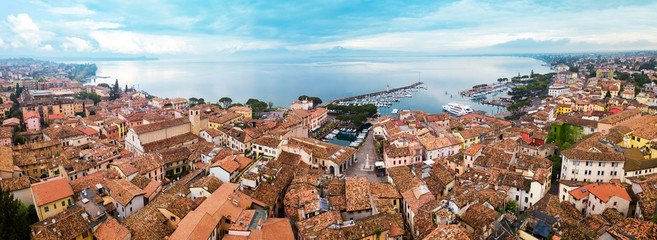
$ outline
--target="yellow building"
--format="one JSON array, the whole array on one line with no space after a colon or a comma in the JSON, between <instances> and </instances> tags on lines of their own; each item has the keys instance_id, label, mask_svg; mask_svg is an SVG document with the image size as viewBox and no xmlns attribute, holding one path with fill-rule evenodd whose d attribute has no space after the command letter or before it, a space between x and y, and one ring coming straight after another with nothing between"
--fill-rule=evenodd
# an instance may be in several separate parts
<instances>
[{"instance_id":1,"label":"yellow building","mask_svg":"<svg viewBox=\"0 0 657 240\"><path fill-rule=\"evenodd\" d=\"M623 143L624 147L628 147L640 149L644 148L649 149L651 146L651 141L657 139L657 126L647 124L640 127L635 130L627 136L624 139Z\"/></svg>"},{"instance_id":2,"label":"yellow building","mask_svg":"<svg viewBox=\"0 0 657 240\"><path fill-rule=\"evenodd\" d=\"M458 132L456 132L455 135L456 136L462 141L462 149L466 149L470 147L471 145L479 143L480 139L480 137L479 133L472 129L469 129Z\"/></svg>"},{"instance_id":3,"label":"yellow building","mask_svg":"<svg viewBox=\"0 0 657 240\"><path fill-rule=\"evenodd\" d=\"M229 112L224 112L220 114L215 116L211 116L209 119L209 128L215 129L217 130L225 125L230 125L235 124L241 121L244 117L243 115L237 113Z\"/></svg>"},{"instance_id":4,"label":"yellow building","mask_svg":"<svg viewBox=\"0 0 657 240\"><path fill-rule=\"evenodd\" d=\"M557 116L563 114L567 114L572 112L572 107L571 105L563 104L559 104L558 108L557 109Z\"/></svg>"},{"instance_id":5,"label":"yellow building","mask_svg":"<svg viewBox=\"0 0 657 240\"><path fill-rule=\"evenodd\" d=\"M36 100L28 101L23 103L21 108L22 112L35 111L39 112L40 116L44 116L44 121L48 121L47 116L53 114L61 114L66 117L73 116L77 113L84 113L85 115L89 115L88 108L94 105L93 100L67 99L52 99L50 100Z\"/></svg>"},{"instance_id":6,"label":"yellow building","mask_svg":"<svg viewBox=\"0 0 657 240\"><path fill-rule=\"evenodd\" d=\"M605 111L606 109L605 105L603 104L605 103L594 103L592 104L591 105L591 110L594 111Z\"/></svg>"},{"instance_id":7,"label":"yellow building","mask_svg":"<svg viewBox=\"0 0 657 240\"><path fill-rule=\"evenodd\" d=\"M240 106L235 106L228 109L229 110L241 115L245 118L252 118L252 109L248 107Z\"/></svg>"},{"instance_id":8,"label":"yellow building","mask_svg":"<svg viewBox=\"0 0 657 240\"><path fill-rule=\"evenodd\" d=\"M591 105L589 102L585 101L581 101L577 100L575 106L575 111L580 112L587 112L591 110Z\"/></svg>"},{"instance_id":9,"label":"yellow building","mask_svg":"<svg viewBox=\"0 0 657 240\"><path fill-rule=\"evenodd\" d=\"M61 142L56 139L55 140L43 141L21 145L13 146L12 149L15 153L26 154L32 153L37 157L49 157L56 156L62 151Z\"/></svg>"},{"instance_id":10,"label":"yellow building","mask_svg":"<svg viewBox=\"0 0 657 240\"><path fill-rule=\"evenodd\" d=\"M113 121L112 124L113 125L117 126L119 133L119 138L125 137L127 134L127 125L125 120L115 120L117 121Z\"/></svg>"},{"instance_id":11,"label":"yellow building","mask_svg":"<svg viewBox=\"0 0 657 240\"><path fill-rule=\"evenodd\" d=\"M74 205L73 198L73 191L66 178L60 177L49 179L49 180L37 183L31 185L33 199L39 220L41 220L55 215L61 212L70 206Z\"/></svg>"},{"instance_id":12,"label":"yellow building","mask_svg":"<svg viewBox=\"0 0 657 240\"><path fill-rule=\"evenodd\" d=\"M596 78L598 78L613 79L614 73L613 68L597 68L596 71Z\"/></svg>"}]
</instances>

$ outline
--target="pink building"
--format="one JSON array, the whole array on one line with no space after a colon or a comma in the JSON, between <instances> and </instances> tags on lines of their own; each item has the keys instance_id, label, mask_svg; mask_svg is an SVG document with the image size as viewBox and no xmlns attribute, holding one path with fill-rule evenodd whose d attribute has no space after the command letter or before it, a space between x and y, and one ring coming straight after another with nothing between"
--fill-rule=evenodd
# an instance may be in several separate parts
<instances>
[{"instance_id":1,"label":"pink building","mask_svg":"<svg viewBox=\"0 0 657 240\"><path fill-rule=\"evenodd\" d=\"M28 130L32 130L36 131L40 130L40 116L38 112L34 111L29 111L25 113L24 114L24 121Z\"/></svg>"},{"instance_id":2,"label":"pink building","mask_svg":"<svg viewBox=\"0 0 657 240\"><path fill-rule=\"evenodd\" d=\"M0 127L0 145L7 146L12 146L13 128L9 127Z\"/></svg>"}]
</instances>

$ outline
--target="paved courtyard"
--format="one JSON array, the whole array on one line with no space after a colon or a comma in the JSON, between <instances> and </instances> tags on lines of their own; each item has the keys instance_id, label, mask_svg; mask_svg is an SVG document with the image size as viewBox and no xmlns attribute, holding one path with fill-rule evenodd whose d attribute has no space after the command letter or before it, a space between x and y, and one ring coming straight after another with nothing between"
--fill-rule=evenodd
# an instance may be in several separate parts
<instances>
[{"instance_id":1,"label":"paved courtyard","mask_svg":"<svg viewBox=\"0 0 657 240\"><path fill-rule=\"evenodd\" d=\"M356 155L358 162L353 165L347 169L345 176L350 177L367 177L369 181L376 182L385 182L387 178L378 176L377 177L374 165L375 162L380 160L377 155L375 143L374 136L371 131L361 147L357 150Z\"/></svg>"}]
</instances>

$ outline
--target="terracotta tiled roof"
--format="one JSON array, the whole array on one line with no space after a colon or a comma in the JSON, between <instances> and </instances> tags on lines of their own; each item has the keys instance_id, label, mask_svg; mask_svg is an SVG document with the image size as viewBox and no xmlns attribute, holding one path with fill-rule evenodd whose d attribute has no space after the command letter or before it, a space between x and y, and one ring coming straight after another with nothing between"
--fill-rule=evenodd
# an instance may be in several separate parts
<instances>
[{"instance_id":1,"label":"terracotta tiled roof","mask_svg":"<svg viewBox=\"0 0 657 240\"><path fill-rule=\"evenodd\" d=\"M9 127L0 127L0 139L11 138L12 138L13 132L13 128Z\"/></svg>"},{"instance_id":2,"label":"terracotta tiled roof","mask_svg":"<svg viewBox=\"0 0 657 240\"><path fill-rule=\"evenodd\" d=\"M563 155L570 159L579 160L586 160L609 161L624 161L625 159L622 153L617 152L613 149L604 144L598 142L604 137L599 133L594 133L586 138L581 140L567 149L561 152Z\"/></svg>"},{"instance_id":3,"label":"terracotta tiled roof","mask_svg":"<svg viewBox=\"0 0 657 240\"><path fill-rule=\"evenodd\" d=\"M252 144L255 144L265 146L272 148L277 148L281 142L282 141L278 138L273 136L263 136L261 137L256 139L252 141Z\"/></svg>"},{"instance_id":4,"label":"terracotta tiled roof","mask_svg":"<svg viewBox=\"0 0 657 240\"><path fill-rule=\"evenodd\" d=\"M394 184L399 191L401 193L405 192L409 190L422 183L423 182L412 174L410 168L403 166L387 168L390 177L393 179Z\"/></svg>"},{"instance_id":5,"label":"terracotta tiled roof","mask_svg":"<svg viewBox=\"0 0 657 240\"><path fill-rule=\"evenodd\" d=\"M370 236L375 236L375 231L377 230L382 232L389 231L390 227L384 213L380 213L378 214L359 219L354 220L354 225L347 227L343 228L346 235L346 240L355 240Z\"/></svg>"},{"instance_id":6,"label":"terracotta tiled roof","mask_svg":"<svg viewBox=\"0 0 657 240\"><path fill-rule=\"evenodd\" d=\"M464 240L470 240L467 234L467 230L464 228L453 224L448 225L440 225L422 240L441 240L445 239Z\"/></svg>"},{"instance_id":7,"label":"terracotta tiled roof","mask_svg":"<svg viewBox=\"0 0 657 240\"><path fill-rule=\"evenodd\" d=\"M217 178L213 176L205 176L192 183L189 188L196 187L200 187L205 188L208 192L212 193L223 184L223 182Z\"/></svg>"},{"instance_id":8,"label":"terracotta tiled roof","mask_svg":"<svg viewBox=\"0 0 657 240\"><path fill-rule=\"evenodd\" d=\"M613 208L608 208L603 211L602 216L609 221L612 225L615 224L616 224L624 220L625 218L622 213L620 213L617 209Z\"/></svg>"},{"instance_id":9,"label":"terracotta tiled roof","mask_svg":"<svg viewBox=\"0 0 657 240\"><path fill-rule=\"evenodd\" d=\"M53 239L74 239L79 236L88 231L90 234L90 226L88 225L84 215L87 214L83 208L76 205L74 205L60 213L45 219L32 225L32 232L36 233L32 237L32 239L44 239L48 240Z\"/></svg>"},{"instance_id":10,"label":"terracotta tiled roof","mask_svg":"<svg viewBox=\"0 0 657 240\"><path fill-rule=\"evenodd\" d=\"M110 217L102 223L101 223L93 234L96 239L101 240L123 240L131 234L128 228L121 224L115 219Z\"/></svg>"},{"instance_id":11,"label":"terracotta tiled roof","mask_svg":"<svg viewBox=\"0 0 657 240\"><path fill-rule=\"evenodd\" d=\"M470 156L473 156L477 154L484 146L480 144L473 144L464 151L463 154Z\"/></svg>"},{"instance_id":12,"label":"terracotta tiled roof","mask_svg":"<svg viewBox=\"0 0 657 240\"><path fill-rule=\"evenodd\" d=\"M115 162L111 164L117 167L127 176L129 176L135 173L139 172L139 169L135 167L131 160L132 159L125 158L127 159L122 159L116 162Z\"/></svg>"},{"instance_id":13,"label":"terracotta tiled roof","mask_svg":"<svg viewBox=\"0 0 657 240\"><path fill-rule=\"evenodd\" d=\"M48 136L52 139L63 139L71 137L83 135L84 133L74 128L64 125L54 125L44 129L43 128L43 133Z\"/></svg>"},{"instance_id":14,"label":"terracotta tiled roof","mask_svg":"<svg viewBox=\"0 0 657 240\"><path fill-rule=\"evenodd\" d=\"M343 147L338 145L328 143L309 138L301 138L293 137L288 141L288 145L300 148L305 151L312 152L313 156L321 159L325 159L333 162L338 165L342 164L348 159L355 154L356 150L352 148L347 147Z\"/></svg>"},{"instance_id":15,"label":"terracotta tiled roof","mask_svg":"<svg viewBox=\"0 0 657 240\"><path fill-rule=\"evenodd\" d=\"M141 156L132 158L131 161L134 165L139 171L139 174L146 174L149 172L159 168L163 167L164 163L162 161L157 155L153 154L149 154Z\"/></svg>"},{"instance_id":16,"label":"terracotta tiled roof","mask_svg":"<svg viewBox=\"0 0 657 240\"><path fill-rule=\"evenodd\" d=\"M122 222L125 226L129 228L132 235L132 239L136 240L141 239L145 240L150 239L164 239L172 233L173 229L169 228L165 223L169 220L156 208L160 201L166 200L164 194L157 197L151 202L135 213L131 215Z\"/></svg>"},{"instance_id":17,"label":"terracotta tiled roof","mask_svg":"<svg viewBox=\"0 0 657 240\"><path fill-rule=\"evenodd\" d=\"M372 208L370 198L369 181L364 177L347 177L346 180L346 184L345 189L347 204L347 211L354 211L370 209Z\"/></svg>"},{"instance_id":18,"label":"terracotta tiled roof","mask_svg":"<svg viewBox=\"0 0 657 240\"><path fill-rule=\"evenodd\" d=\"M21 177L4 179L0 180L0 188L11 191L15 191L29 188L30 186L30 182L29 177L25 176Z\"/></svg>"},{"instance_id":19,"label":"terracotta tiled roof","mask_svg":"<svg viewBox=\"0 0 657 240\"><path fill-rule=\"evenodd\" d=\"M32 184L31 186L36 206L40 206L74 195L71 187L66 179L62 177L53 178L42 182Z\"/></svg>"},{"instance_id":20,"label":"terracotta tiled roof","mask_svg":"<svg viewBox=\"0 0 657 240\"><path fill-rule=\"evenodd\" d=\"M212 128L208 128L210 129L203 130L207 133L213 138L219 136L224 134L220 131Z\"/></svg>"},{"instance_id":21,"label":"terracotta tiled roof","mask_svg":"<svg viewBox=\"0 0 657 240\"><path fill-rule=\"evenodd\" d=\"M622 121L632 117L638 114L642 114L640 109L632 109L630 110L626 110L599 120L599 123L610 124L614 125Z\"/></svg>"},{"instance_id":22,"label":"terracotta tiled roof","mask_svg":"<svg viewBox=\"0 0 657 240\"><path fill-rule=\"evenodd\" d=\"M12 148L4 146L0 146L0 171L9 172L13 172L14 168L14 160L13 155Z\"/></svg>"},{"instance_id":23,"label":"terracotta tiled roof","mask_svg":"<svg viewBox=\"0 0 657 240\"><path fill-rule=\"evenodd\" d=\"M185 147L177 147L179 148L175 148L164 150L159 152L160 157L161 157L165 164L170 163L171 163L183 160L187 160L187 159L192 153L189 148Z\"/></svg>"},{"instance_id":24,"label":"terracotta tiled roof","mask_svg":"<svg viewBox=\"0 0 657 240\"><path fill-rule=\"evenodd\" d=\"M235 106L230 108L229 109L229 110L234 111L242 111L251 112L252 110L251 108L242 106Z\"/></svg>"},{"instance_id":25,"label":"terracotta tiled roof","mask_svg":"<svg viewBox=\"0 0 657 240\"><path fill-rule=\"evenodd\" d=\"M330 225L335 224L341 223L341 217L339 211L329 211L320 214L311 218L306 219L302 221L297 222L296 225L300 235L305 239L307 238L318 237L320 236L320 230L327 229Z\"/></svg>"},{"instance_id":26,"label":"terracotta tiled roof","mask_svg":"<svg viewBox=\"0 0 657 240\"><path fill-rule=\"evenodd\" d=\"M430 192L426 185L421 184L416 187L412 189L406 191L401 194L406 204L410 209L410 210L417 214L419 209L425 204L435 199L434 195Z\"/></svg>"},{"instance_id":27,"label":"terracotta tiled roof","mask_svg":"<svg viewBox=\"0 0 657 240\"><path fill-rule=\"evenodd\" d=\"M190 123L188 118L182 117L183 118L178 118L174 119L161 121L159 122L142 125L133 127L134 131L138 134L155 131L162 129L168 128L185 124L189 124Z\"/></svg>"},{"instance_id":28,"label":"terracotta tiled roof","mask_svg":"<svg viewBox=\"0 0 657 240\"><path fill-rule=\"evenodd\" d=\"M292 231L292 227L289 220L285 218L269 218L263 223L261 230L251 230L251 235L250 233L249 238L256 240L266 240L264 239L273 240L281 240L294 239L294 232Z\"/></svg>"},{"instance_id":29,"label":"terracotta tiled roof","mask_svg":"<svg viewBox=\"0 0 657 240\"><path fill-rule=\"evenodd\" d=\"M38 112L34 111L27 111L25 114L24 112L23 119L26 120L30 118L40 118L40 114Z\"/></svg>"},{"instance_id":30,"label":"terracotta tiled roof","mask_svg":"<svg viewBox=\"0 0 657 240\"><path fill-rule=\"evenodd\" d=\"M587 191L594 195L600 199L604 202L608 202L609 200L612 196L616 196L625 199L629 201L633 201L632 200L624 188L622 188L610 183L604 183L606 184L602 184L595 186Z\"/></svg>"},{"instance_id":31,"label":"terracotta tiled roof","mask_svg":"<svg viewBox=\"0 0 657 240\"><path fill-rule=\"evenodd\" d=\"M480 230L487 226L488 226L494 222L500 214L494 210L487 207L481 204L477 203L468 208L465 213L461 216L461 220L476 230Z\"/></svg>"},{"instance_id":32,"label":"terracotta tiled roof","mask_svg":"<svg viewBox=\"0 0 657 240\"><path fill-rule=\"evenodd\" d=\"M369 182L369 187L372 197L378 199L382 198L389 199L399 199L402 197L401 196L395 187L390 184L386 183Z\"/></svg>"},{"instance_id":33,"label":"terracotta tiled roof","mask_svg":"<svg viewBox=\"0 0 657 240\"><path fill-rule=\"evenodd\" d=\"M188 144L192 144L198 141L199 137L188 131L187 133L164 139L148 143L143 145L144 152L151 152L167 148L173 146L183 145Z\"/></svg>"},{"instance_id":34,"label":"terracotta tiled roof","mask_svg":"<svg viewBox=\"0 0 657 240\"><path fill-rule=\"evenodd\" d=\"M114 200L118 201L121 205L126 206L131 200L137 196L141 195L145 195L144 191L133 184L129 182L124 179L115 179L106 181L107 188L110 190L110 195Z\"/></svg>"},{"instance_id":35,"label":"terracotta tiled roof","mask_svg":"<svg viewBox=\"0 0 657 240\"><path fill-rule=\"evenodd\" d=\"M645 240L652 239L657 239L657 224L649 221L643 221L632 218L628 218L616 224L611 227L607 232L617 239L629 240L630 239Z\"/></svg>"}]
</instances>

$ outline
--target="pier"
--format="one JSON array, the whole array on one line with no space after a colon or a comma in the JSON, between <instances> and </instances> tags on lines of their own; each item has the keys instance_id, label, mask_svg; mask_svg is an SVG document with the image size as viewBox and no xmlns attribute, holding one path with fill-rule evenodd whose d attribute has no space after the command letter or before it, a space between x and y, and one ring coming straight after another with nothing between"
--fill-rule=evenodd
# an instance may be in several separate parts
<instances>
[{"instance_id":1,"label":"pier","mask_svg":"<svg viewBox=\"0 0 657 240\"><path fill-rule=\"evenodd\" d=\"M420 85L425 84L422 82L417 82L415 83L407 86L381 91L349 97L343 98L334 99L320 105L321 107L325 107L328 105L343 102L351 101L373 97L393 92L402 91L407 89L411 89L415 88Z\"/></svg>"}]
</instances>

